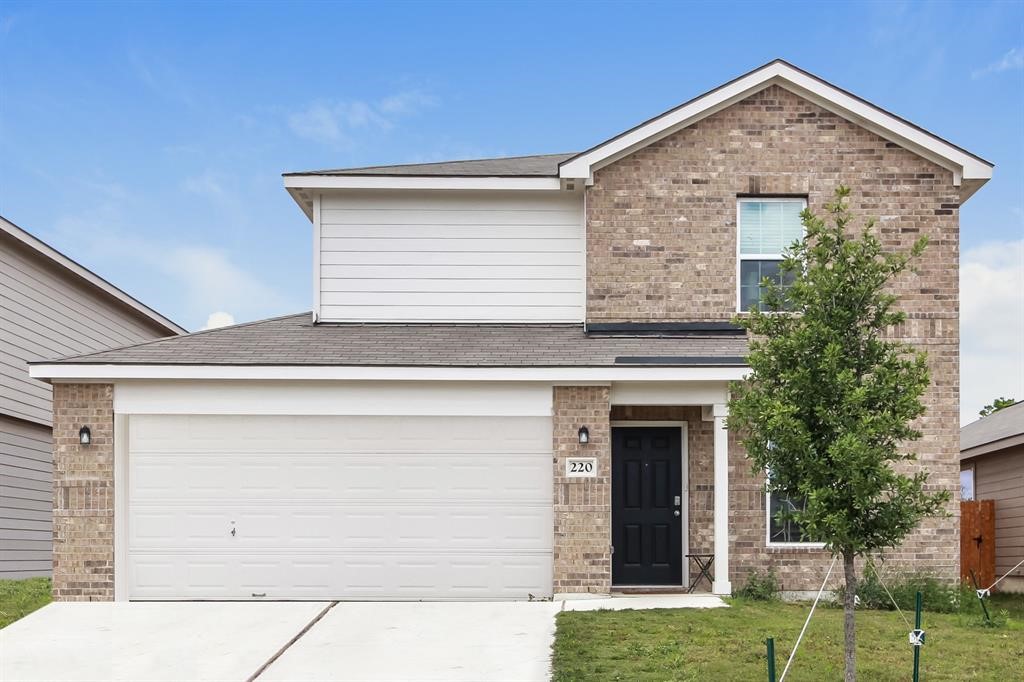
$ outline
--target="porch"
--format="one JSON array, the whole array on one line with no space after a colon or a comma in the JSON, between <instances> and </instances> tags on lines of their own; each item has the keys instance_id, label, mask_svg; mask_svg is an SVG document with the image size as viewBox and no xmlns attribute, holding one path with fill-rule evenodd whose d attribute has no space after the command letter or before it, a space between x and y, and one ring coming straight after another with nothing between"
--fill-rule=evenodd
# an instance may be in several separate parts
<instances>
[{"instance_id":1,"label":"porch","mask_svg":"<svg viewBox=\"0 0 1024 682\"><path fill-rule=\"evenodd\" d=\"M699 575L697 562L685 556L699 554L711 561L712 582L696 581L695 591L723 595L731 594L730 565L730 437L725 425L729 385L726 381L615 383L605 386L555 386L554 391L554 496L554 595L575 596L611 593L685 591ZM591 476L572 470L582 462L594 464Z\"/></svg>"}]
</instances>

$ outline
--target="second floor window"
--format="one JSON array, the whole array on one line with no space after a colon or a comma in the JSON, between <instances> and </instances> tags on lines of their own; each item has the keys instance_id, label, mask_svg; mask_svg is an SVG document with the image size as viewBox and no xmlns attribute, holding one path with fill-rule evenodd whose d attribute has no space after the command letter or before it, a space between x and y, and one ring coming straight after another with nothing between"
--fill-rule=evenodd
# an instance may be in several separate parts
<instances>
[{"instance_id":1,"label":"second floor window","mask_svg":"<svg viewBox=\"0 0 1024 682\"><path fill-rule=\"evenodd\" d=\"M778 284L786 284L779 268L784 250L804 235L800 214L806 206L806 200L799 198L760 198L740 199L737 206L738 244L738 311L745 311L760 305L764 291L761 282L765 277Z\"/></svg>"}]
</instances>

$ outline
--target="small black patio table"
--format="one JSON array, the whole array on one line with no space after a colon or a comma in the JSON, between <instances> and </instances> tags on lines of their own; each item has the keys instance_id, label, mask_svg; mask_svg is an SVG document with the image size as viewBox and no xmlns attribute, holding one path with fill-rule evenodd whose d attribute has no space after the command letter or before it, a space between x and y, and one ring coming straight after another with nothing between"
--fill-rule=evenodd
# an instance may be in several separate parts
<instances>
[{"instance_id":1,"label":"small black patio table","mask_svg":"<svg viewBox=\"0 0 1024 682\"><path fill-rule=\"evenodd\" d=\"M714 554L693 553L684 555L686 558L695 562L699 571L698 575L692 580L688 588L687 592L692 593L702 578L706 578L710 586L713 586L713 578L710 572L714 561Z\"/></svg>"}]
</instances>

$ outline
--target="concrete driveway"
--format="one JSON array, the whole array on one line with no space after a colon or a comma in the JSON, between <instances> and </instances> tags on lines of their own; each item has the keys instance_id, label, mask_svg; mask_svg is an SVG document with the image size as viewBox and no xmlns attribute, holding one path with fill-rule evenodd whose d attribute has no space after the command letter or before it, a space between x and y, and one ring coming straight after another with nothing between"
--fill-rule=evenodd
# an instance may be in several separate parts
<instances>
[{"instance_id":1,"label":"concrete driveway","mask_svg":"<svg viewBox=\"0 0 1024 682\"><path fill-rule=\"evenodd\" d=\"M3 682L108 680L141 682L153 680L397 680L412 681L441 680L510 681L547 680L555 614L562 608L558 602L427 603L203 602L169 602L161 603L53 603L0 631L0 678Z\"/></svg>"}]
</instances>

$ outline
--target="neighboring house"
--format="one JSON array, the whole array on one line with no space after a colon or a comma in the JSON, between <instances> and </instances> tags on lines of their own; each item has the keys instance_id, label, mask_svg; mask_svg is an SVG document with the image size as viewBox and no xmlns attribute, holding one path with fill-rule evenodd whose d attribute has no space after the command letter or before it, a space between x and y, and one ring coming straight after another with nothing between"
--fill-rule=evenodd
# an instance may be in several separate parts
<instances>
[{"instance_id":1,"label":"neighboring house","mask_svg":"<svg viewBox=\"0 0 1024 682\"><path fill-rule=\"evenodd\" d=\"M995 573L997 577L1004 575L1024 559L1024 402L1019 402L964 426L960 431L960 456L962 499L995 500ZM999 585L1002 590L1024 592L1024 565L1016 569Z\"/></svg>"},{"instance_id":2,"label":"neighboring house","mask_svg":"<svg viewBox=\"0 0 1024 682\"><path fill-rule=\"evenodd\" d=\"M54 382L59 463L80 475L59 479L57 599L485 599L607 592L620 587L682 587L693 576L686 553L713 554L714 593L728 593L754 570L775 566L787 590L817 589L830 558L825 550L769 518L770 504L736 437L725 429L729 383L745 374L746 337L729 320L759 296L758 279L776 272L782 249L802 232L797 214L806 205L819 212L841 182L851 186L853 211L879 217L878 231L887 247L904 250L924 234L932 242L917 272L895 285L908 316L895 335L928 351L933 379L914 466L928 468L931 488L957 488L959 207L991 177L992 165L922 129L782 61L775 61L581 153L287 174L284 184L313 226L313 312L35 365L32 375ZM958 524L944 517L927 521L890 558L952 580L958 575ZM102 438L80 447L76 433L86 424Z\"/></svg>"},{"instance_id":3,"label":"neighboring house","mask_svg":"<svg viewBox=\"0 0 1024 682\"><path fill-rule=\"evenodd\" d=\"M29 376L29 362L61 355L78 354L182 333L186 331L0 216L0 579L51 575L51 549L53 538L53 465L51 385ZM84 472L68 471L67 476L76 477Z\"/></svg>"}]
</instances>

